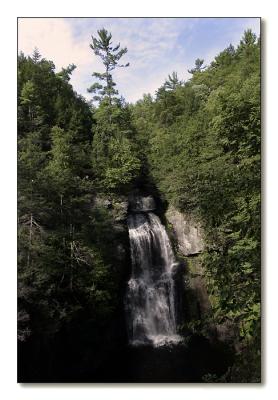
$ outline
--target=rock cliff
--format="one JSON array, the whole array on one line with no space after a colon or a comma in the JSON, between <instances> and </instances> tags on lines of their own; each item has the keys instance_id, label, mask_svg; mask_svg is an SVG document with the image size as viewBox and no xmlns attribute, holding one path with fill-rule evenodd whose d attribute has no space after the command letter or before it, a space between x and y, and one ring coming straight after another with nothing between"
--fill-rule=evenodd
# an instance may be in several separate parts
<instances>
[{"instance_id":1,"label":"rock cliff","mask_svg":"<svg viewBox=\"0 0 278 400\"><path fill-rule=\"evenodd\" d=\"M202 230L199 223L198 223L190 216L182 213L175 208L170 206L166 213L166 219L172 225L174 235L177 241L179 250L184 256L188 256L197 254L201 252L204 248L204 242L202 238Z\"/></svg>"}]
</instances>

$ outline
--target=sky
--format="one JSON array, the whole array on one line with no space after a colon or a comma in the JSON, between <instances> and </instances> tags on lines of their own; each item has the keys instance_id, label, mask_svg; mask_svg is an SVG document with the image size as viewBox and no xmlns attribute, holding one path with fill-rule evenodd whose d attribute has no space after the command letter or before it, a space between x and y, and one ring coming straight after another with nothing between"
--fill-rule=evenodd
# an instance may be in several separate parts
<instances>
[{"instance_id":1,"label":"sky","mask_svg":"<svg viewBox=\"0 0 278 400\"><path fill-rule=\"evenodd\" d=\"M174 71L178 73L179 79L187 80L191 75L186 71L193 67L196 58L205 59L205 64L209 64L219 52L225 49L229 44L238 45L244 31L249 28L258 35L260 34L260 18L18 18L18 51L22 51L26 55L31 55L36 46L43 57L54 62L57 71L73 63L77 66L72 75L71 83L75 91L90 100L92 95L87 93L87 89L95 81L91 74L95 71L103 73L103 66L88 45L92 42L91 36L97 36L97 30L103 27L112 33L113 44L121 43L121 47L127 47L128 51L121 59L122 63L130 63L130 67L115 69L113 76L120 94L129 102L134 102L140 99L145 92L154 95L156 90L163 84L168 75Z\"/></svg>"}]
</instances>

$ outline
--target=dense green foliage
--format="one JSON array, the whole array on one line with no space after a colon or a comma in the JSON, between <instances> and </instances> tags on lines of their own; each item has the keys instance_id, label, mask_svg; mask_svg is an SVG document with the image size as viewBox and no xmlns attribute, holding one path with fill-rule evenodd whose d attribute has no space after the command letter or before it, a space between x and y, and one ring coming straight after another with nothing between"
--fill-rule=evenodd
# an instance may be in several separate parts
<instances>
[{"instance_id":1,"label":"dense green foliage","mask_svg":"<svg viewBox=\"0 0 278 400\"><path fill-rule=\"evenodd\" d=\"M114 190L114 197L120 186L125 191L125 184L130 182L132 173L136 168L136 158L126 137L121 132L120 125L121 113L126 114L125 107L120 104L114 106L113 129L109 131L110 135L106 142L110 152L98 166L98 159L92 160L99 138L106 133L104 121L105 105L101 105L97 111L91 108L84 99L76 94L69 83L69 76L73 69L72 65L60 72L54 73L54 63L41 59L36 52L32 58L20 54L18 64L18 220L19 337L23 342L30 336L46 337L51 341L51 336L60 331L86 310L87 320L92 322L95 327L109 323L121 303L120 291L123 280L124 260L118 261L116 257L118 244L125 241L126 234L121 240L122 233L115 230L111 213L104 206L96 204L97 196L101 196L102 191ZM98 177L102 173L107 183L106 187L100 187ZM122 130L127 129L122 122ZM114 157L108 158L112 151ZM120 153L119 146L123 146Z\"/></svg>"},{"instance_id":2,"label":"dense green foliage","mask_svg":"<svg viewBox=\"0 0 278 400\"><path fill-rule=\"evenodd\" d=\"M19 338L23 343L34 337L49 344L53 337L77 321L89 326L95 348L103 341L102 334L110 329L110 337L114 333L110 323L117 318L122 307L123 289L128 268L129 257L118 257L119 245L125 244L128 253L126 229L116 223L115 211L123 197L142 184L158 188L161 198L182 211L193 214L201 223L205 233L206 249L202 256L212 307L213 322L220 323L228 319L238 328L237 344L239 355L234 367L223 379L233 381L260 380L260 107L260 42L251 31L246 31L237 49L230 46L218 55L208 67L203 66L204 60L197 59L189 81L183 82L174 71L157 91L156 96L146 95L134 105L125 103L124 99L118 97L111 73L127 50L111 44L111 35L105 30L100 30L98 39L93 37L92 50L103 62L105 72L92 74L102 82L93 84L89 91L97 94L98 107L94 107L74 92L70 83L71 74L77 68L73 64L56 73L53 62L42 59L37 49L31 58L20 54L18 60L18 228Z\"/></svg>"},{"instance_id":3,"label":"dense green foliage","mask_svg":"<svg viewBox=\"0 0 278 400\"><path fill-rule=\"evenodd\" d=\"M120 43L114 47L112 40L112 34L104 29L98 30L98 38L92 37L92 43L90 46L96 56L100 58L103 64L104 69L104 73L94 72L92 76L103 83L95 82L88 90L89 93L95 93L93 99L99 102L99 106L95 113L96 125L96 129L94 133L92 158L92 162L96 176L101 187L113 190L117 188L121 191L138 175L140 168L140 162L136 155L136 149L132 140L133 134L129 109L124 102L123 98L119 99L112 73L118 67L128 67L129 63L123 65L118 63L123 55L127 53L127 48L120 49Z\"/></svg>"},{"instance_id":4,"label":"dense green foliage","mask_svg":"<svg viewBox=\"0 0 278 400\"><path fill-rule=\"evenodd\" d=\"M260 341L260 43L251 31L246 31L238 47L230 46L218 55L207 69L202 69L203 60L197 60L195 68L190 71L194 76L185 84L181 82L171 89L169 80L160 88L155 99L146 96L133 107L133 115L140 140L145 144L149 169L157 186L169 202L183 211L192 213L200 220L204 228L206 237L206 251L202 257L207 276L207 282L213 308L213 314L215 322L222 322L227 319L235 323L239 328L241 348L254 346L253 353L258 355L257 365L259 369ZM253 373L260 376L259 370Z\"/></svg>"}]
</instances>

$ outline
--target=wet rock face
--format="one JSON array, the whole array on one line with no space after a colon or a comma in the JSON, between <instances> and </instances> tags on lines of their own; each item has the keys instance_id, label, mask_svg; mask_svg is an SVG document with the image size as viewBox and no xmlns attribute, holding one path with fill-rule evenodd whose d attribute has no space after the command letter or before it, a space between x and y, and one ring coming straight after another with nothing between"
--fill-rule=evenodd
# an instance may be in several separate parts
<instances>
[{"instance_id":1,"label":"wet rock face","mask_svg":"<svg viewBox=\"0 0 278 400\"><path fill-rule=\"evenodd\" d=\"M178 247L180 251L183 255L187 256L200 253L204 248L204 243L202 238L202 234L200 225L193 220L189 215L183 214L176 209L174 207L170 206L166 213L166 217L169 223L172 225L174 234L178 243Z\"/></svg>"},{"instance_id":2,"label":"wet rock face","mask_svg":"<svg viewBox=\"0 0 278 400\"><path fill-rule=\"evenodd\" d=\"M187 262L188 268L188 272L185 278L185 301L186 319L191 321L202 319L208 315L211 311L211 306L207 290L205 278L205 272L200 260L198 256L196 257L188 257Z\"/></svg>"},{"instance_id":3,"label":"wet rock face","mask_svg":"<svg viewBox=\"0 0 278 400\"><path fill-rule=\"evenodd\" d=\"M151 195L146 196L136 195L130 195L129 198L129 203L130 211L133 212L148 212L153 211L156 209L156 205L154 199Z\"/></svg>"}]
</instances>

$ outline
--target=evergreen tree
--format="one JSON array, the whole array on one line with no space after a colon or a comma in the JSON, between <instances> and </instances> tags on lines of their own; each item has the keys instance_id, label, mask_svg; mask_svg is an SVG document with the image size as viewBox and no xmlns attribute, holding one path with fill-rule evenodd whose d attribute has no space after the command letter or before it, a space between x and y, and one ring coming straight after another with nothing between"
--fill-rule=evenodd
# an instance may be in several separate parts
<instances>
[{"instance_id":1,"label":"evergreen tree","mask_svg":"<svg viewBox=\"0 0 278 400\"><path fill-rule=\"evenodd\" d=\"M92 93L97 93L93 99L99 102L99 106L95 111L94 116L96 123L94 130L92 158L92 166L97 178L98 183L106 190L122 190L132 182L139 172L140 163L136 153L135 147L132 141L132 128L128 108L125 103L123 98L117 98L118 92L115 88L116 84L113 79L112 72L116 68L129 66L129 63L125 64L119 64L120 59L127 53L127 48L120 48L120 44L113 46L112 41L112 35L104 28L98 31L98 38L92 37L93 42L90 46L96 56L100 57L105 68L105 73L94 72L93 76L103 83L96 82L87 90Z\"/></svg>"},{"instance_id":2,"label":"evergreen tree","mask_svg":"<svg viewBox=\"0 0 278 400\"><path fill-rule=\"evenodd\" d=\"M195 61L195 67L187 71L191 74L197 73L202 71L202 70L206 68L206 66L203 66L204 62L204 59L200 59L198 57Z\"/></svg>"},{"instance_id":3,"label":"evergreen tree","mask_svg":"<svg viewBox=\"0 0 278 400\"><path fill-rule=\"evenodd\" d=\"M58 76L65 81L69 82L71 77L72 72L76 69L76 65L75 64L71 64L66 68L62 68L62 72L61 70L57 75Z\"/></svg>"},{"instance_id":4,"label":"evergreen tree","mask_svg":"<svg viewBox=\"0 0 278 400\"><path fill-rule=\"evenodd\" d=\"M35 48L32 55L32 61L33 59L34 63L38 63L39 62L41 58L41 53L40 55L39 50L36 46Z\"/></svg>"},{"instance_id":5,"label":"evergreen tree","mask_svg":"<svg viewBox=\"0 0 278 400\"><path fill-rule=\"evenodd\" d=\"M176 73L175 71L171 74L173 75L168 75L168 79L165 81L164 86L166 90L174 90L179 86L180 86L182 82L178 79L177 71Z\"/></svg>"},{"instance_id":6,"label":"evergreen tree","mask_svg":"<svg viewBox=\"0 0 278 400\"><path fill-rule=\"evenodd\" d=\"M99 101L105 98L108 98L109 105L111 106L113 98L119 92L115 89L116 83L113 81L112 72L115 68L124 67L128 67L130 63L122 64L118 64L123 55L127 53L127 48L120 49L120 43L114 47L112 43L112 35L104 28L98 31L98 38L92 36L92 43L90 46L96 56L100 57L105 68L105 73L94 72L93 77L97 78L102 84L97 82L92 85L88 90L89 93L98 93L94 96L94 100Z\"/></svg>"}]
</instances>

